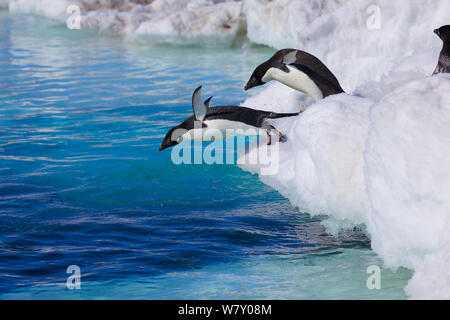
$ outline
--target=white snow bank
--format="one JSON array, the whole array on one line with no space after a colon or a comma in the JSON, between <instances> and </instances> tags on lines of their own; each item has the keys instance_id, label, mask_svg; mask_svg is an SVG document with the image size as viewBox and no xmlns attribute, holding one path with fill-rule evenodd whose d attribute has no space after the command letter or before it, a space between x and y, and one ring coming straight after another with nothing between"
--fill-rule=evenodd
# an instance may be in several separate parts
<instances>
[{"instance_id":1,"label":"white snow bank","mask_svg":"<svg viewBox=\"0 0 450 320\"><path fill-rule=\"evenodd\" d=\"M152 40L157 42L180 43L191 42L196 43L205 41L209 43L216 42L222 42L231 43L234 39L242 27L240 24L241 3L232 1L218 3L202 0L192 1L188 1L185 6L180 6L180 1L176 0L170 0L172 8L168 9L167 0L163 1L159 0L152 2L149 6L157 15L146 20L136 30L136 34L141 35L148 35ZM174 12L173 8L176 4L181 7Z\"/></svg>"},{"instance_id":2,"label":"white snow bank","mask_svg":"<svg viewBox=\"0 0 450 320\"><path fill-rule=\"evenodd\" d=\"M280 145L279 173L273 176L260 176L261 180L279 191L303 211L313 214L326 214L331 217L325 224L332 233L343 227L364 224L372 242L372 248L381 256L388 267L396 268L402 266L416 270L405 291L410 297L418 299L429 298L450 299L450 75L430 76L436 65L442 44L441 40L432 33L433 29L449 23L450 1L429 0L421 2L381 0L353 0L318 18L300 33L298 48L315 54L327 64L347 91L357 93L364 98L343 94L329 97L310 106L306 112L295 118L282 119L275 122L277 128L288 136L288 142ZM243 104L283 112L293 111L308 103L303 95L277 83L249 99ZM381 13L379 29L372 29L373 21L374 3ZM259 166L242 166L255 174L260 172Z\"/></svg>"},{"instance_id":3,"label":"white snow bank","mask_svg":"<svg viewBox=\"0 0 450 320\"><path fill-rule=\"evenodd\" d=\"M418 263L415 269L415 272L412 278L409 282L406 288L406 292L409 296L419 300L430 299L434 300L441 299L450 300L450 291L448 287L450 280L450 247L447 241L447 245L443 244L442 248L431 254L425 255L423 262ZM447 229L448 231L450 226L448 224Z\"/></svg>"},{"instance_id":4,"label":"white snow bank","mask_svg":"<svg viewBox=\"0 0 450 320\"><path fill-rule=\"evenodd\" d=\"M450 76L438 76L412 82L390 94L373 107L371 114L371 126L365 154L366 169L365 173L367 189L371 207L366 225L372 237L372 248L382 257L388 266L405 266L416 270L406 292L414 298L450 298L450 126Z\"/></svg>"},{"instance_id":5,"label":"white snow bank","mask_svg":"<svg viewBox=\"0 0 450 320\"><path fill-rule=\"evenodd\" d=\"M370 81L380 81L383 76L404 72L431 75L436 66L442 42L432 31L436 28L449 23L450 1L430 0L417 1L399 0L352 0L346 2L333 11L319 17L302 31L299 35L298 48L315 55L325 63L338 78L344 90L348 92L353 92L360 86ZM380 24L376 24L378 16Z\"/></svg>"},{"instance_id":6,"label":"white snow bank","mask_svg":"<svg viewBox=\"0 0 450 320\"><path fill-rule=\"evenodd\" d=\"M344 0L306 0L300 1L278 0L271 1L265 0L244 0L244 9L247 26L247 35L252 42L268 45L279 49L295 47L298 37L298 33L315 19L319 16L328 11L335 9Z\"/></svg>"},{"instance_id":7,"label":"white snow bank","mask_svg":"<svg viewBox=\"0 0 450 320\"><path fill-rule=\"evenodd\" d=\"M414 81L394 91L373 106L370 117L371 123L365 156L365 173L367 190L371 206L371 216L367 222L368 230L372 236L372 246L384 259L385 263L391 266L401 265L412 268L422 261L425 255L439 250L445 242L449 243L450 207L450 77L438 76Z\"/></svg>"},{"instance_id":8,"label":"white snow bank","mask_svg":"<svg viewBox=\"0 0 450 320\"><path fill-rule=\"evenodd\" d=\"M55 19L65 20L70 15L66 14L67 7L72 3L67 0L61 0L57 1L51 0L9 0L9 12L16 12L32 14L36 14L46 16Z\"/></svg>"},{"instance_id":9,"label":"white snow bank","mask_svg":"<svg viewBox=\"0 0 450 320\"><path fill-rule=\"evenodd\" d=\"M92 28L104 33L120 34L129 37L137 36L153 42L175 43L179 44L190 43L199 43L208 44L212 43L231 44L240 33L245 33L248 26L248 36L252 42L268 45L277 48L296 46L298 32L322 14L336 8L343 0L304 0L300 1L278 0L273 1L263 0L126 0L120 1L102 0L9 0L10 4L9 8L11 12L33 13L50 17L65 22L70 15L67 11L68 5L78 5L81 10L81 28ZM5 1L5 7L8 0L0 0L0 4Z\"/></svg>"},{"instance_id":10,"label":"white snow bank","mask_svg":"<svg viewBox=\"0 0 450 320\"><path fill-rule=\"evenodd\" d=\"M80 7L81 17L81 28L89 28L98 30L102 33L107 33L124 35L129 37L140 36L155 42L180 43L231 43L241 28L240 16L242 3L238 1L228 0L220 2L209 0L147 0L139 1L135 0L113 1L104 0L100 1L94 0L10 0L9 10L13 12L32 13L47 16L65 22L71 14L66 11L70 4Z\"/></svg>"},{"instance_id":11,"label":"white snow bank","mask_svg":"<svg viewBox=\"0 0 450 320\"><path fill-rule=\"evenodd\" d=\"M413 298L448 298L450 293L450 232L450 115L450 75L439 75L410 82L388 94L379 101L342 94L329 97L310 106L306 112L297 117L282 119L275 122L277 128L288 136L288 142L279 145L279 172L275 175L259 176L262 181L276 189L301 210L315 215L325 214L333 218L325 224L334 233L341 227L364 224L372 240L372 247L384 260L386 266L394 268L402 266L416 270L406 292ZM286 112L299 107L299 100L293 95L276 102L274 110ZM257 105L258 96L262 105L267 100L268 91L275 96L288 89L274 86L249 100L249 105ZM241 165L243 169L259 174L261 169L258 165Z\"/></svg>"},{"instance_id":12,"label":"white snow bank","mask_svg":"<svg viewBox=\"0 0 450 320\"><path fill-rule=\"evenodd\" d=\"M348 95L342 94L329 97L311 106L308 111L295 118L289 118L276 121L276 128L288 136L288 141L280 146L280 157L279 174L272 176L261 176L261 180L278 190L302 211L308 212L314 215L323 214L331 215L338 219L346 219L358 224L365 222L364 215L367 210L368 203L364 180L363 165L363 155L369 127L369 120L368 113L373 101ZM243 168L259 174L260 167L247 165Z\"/></svg>"}]
</instances>

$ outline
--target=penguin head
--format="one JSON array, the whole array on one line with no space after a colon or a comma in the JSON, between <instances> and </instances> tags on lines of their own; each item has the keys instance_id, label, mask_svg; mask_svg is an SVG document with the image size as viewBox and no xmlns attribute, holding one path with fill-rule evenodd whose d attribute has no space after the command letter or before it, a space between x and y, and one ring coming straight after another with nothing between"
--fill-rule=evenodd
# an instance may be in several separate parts
<instances>
[{"instance_id":1,"label":"penguin head","mask_svg":"<svg viewBox=\"0 0 450 320\"><path fill-rule=\"evenodd\" d=\"M285 65L296 61L297 49L283 49L278 51L269 59L263 63L258 66L254 71L246 85L244 89L248 90L254 87L262 85L268 82L272 78L267 74L272 68L276 68L281 70L285 72L290 72Z\"/></svg>"},{"instance_id":2,"label":"penguin head","mask_svg":"<svg viewBox=\"0 0 450 320\"><path fill-rule=\"evenodd\" d=\"M164 139L159 148L159 151L172 147L182 142L182 137L187 131L184 127L183 123L170 129L165 136Z\"/></svg>"},{"instance_id":3,"label":"penguin head","mask_svg":"<svg viewBox=\"0 0 450 320\"><path fill-rule=\"evenodd\" d=\"M244 88L246 91L254 87L259 86L264 84L266 83L262 80L268 68L267 69L266 63L263 63L255 69L247 83Z\"/></svg>"},{"instance_id":4,"label":"penguin head","mask_svg":"<svg viewBox=\"0 0 450 320\"><path fill-rule=\"evenodd\" d=\"M443 26L438 29L434 30L434 34L435 32L444 42L449 41L450 41L450 25L445 25L447 26Z\"/></svg>"},{"instance_id":5,"label":"penguin head","mask_svg":"<svg viewBox=\"0 0 450 320\"><path fill-rule=\"evenodd\" d=\"M188 118L180 124L170 129L165 136L165 137L159 148L159 152L167 148L172 147L182 142L190 136L185 134L191 131L189 130L203 128L207 127L203 121L210 108L212 96L203 102L202 98L201 91L202 86L196 88L192 96L192 107L195 114Z\"/></svg>"}]
</instances>

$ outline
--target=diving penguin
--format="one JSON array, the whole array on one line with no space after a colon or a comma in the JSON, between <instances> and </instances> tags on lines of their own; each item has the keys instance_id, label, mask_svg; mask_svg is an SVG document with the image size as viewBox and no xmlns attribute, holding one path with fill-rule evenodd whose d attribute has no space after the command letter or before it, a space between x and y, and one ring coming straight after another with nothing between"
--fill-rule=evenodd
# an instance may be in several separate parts
<instances>
[{"instance_id":1,"label":"diving penguin","mask_svg":"<svg viewBox=\"0 0 450 320\"><path fill-rule=\"evenodd\" d=\"M194 92L192 98L192 105L194 114L178 125L169 130L159 148L160 151L178 144L184 141L203 141L205 132L209 129L217 129L224 133L223 137L230 137L229 132L234 129L235 134L240 134L239 130L256 129L260 128L265 130L267 146L271 144L271 139L270 132L274 132L278 137L281 142L284 136L271 125L266 120L295 116L300 113L276 113L264 111L238 106L224 106L210 107L211 97L204 102L202 98L200 85Z\"/></svg>"},{"instance_id":2,"label":"diving penguin","mask_svg":"<svg viewBox=\"0 0 450 320\"><path fill-rule=\"evenodd\" d=\"M278 81L294 89L310 95L316 101L324 98L330 95L344 93L338 81L331 71L316 57L304 51L293 49L284 49L278 51L268 60L257 67L254 71L246 85L245 90L264 84L272 80Z\"/></svg>"},{"instance_id":3,"label":"diving penguin","mask_svg":"<svg viewBox=\"0 0 450 320\"><path fill-rule=\"evenodd\" d=\"M433 31L440 37L443 42L443 46L439 59L438 64L433 74L446 73L450 73L450 25L442 26L442 27Z\"/></svg>"}]
</instances>

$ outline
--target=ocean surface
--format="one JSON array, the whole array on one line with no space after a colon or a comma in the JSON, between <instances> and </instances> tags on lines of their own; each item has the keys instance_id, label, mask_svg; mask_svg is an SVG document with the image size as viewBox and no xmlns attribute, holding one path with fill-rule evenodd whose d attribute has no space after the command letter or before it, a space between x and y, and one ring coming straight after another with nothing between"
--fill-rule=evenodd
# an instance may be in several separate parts
<instances>
[{"instance_id":1,"label":"ocean surface","mask_svg":"<svg viewBox=\"0 0 450 320\"><path fill-rule=\"evenodd\" d=\"M371 290L367 288L368 266L382 266L382 261L370 249L370 240L360 231L345 231L337 238L327 234L321 224L321 220L300 212L278 193L235 165L174 165L169 149L159 153L158 148L166 131L191 114L191 93L197 86L203 85L205 96L214 95L213 104L241 104L248 95L242 88L254 67L275 52L272 48L256 46L242 48L160 45L99 34L92 31L68 29L61 23L33 15L14 15L0 10L0 298L7 299L318 299L406 299L404 288L412 273L405 269L393 271L382 268L381 290ZM67 267L75 264L81 269L81 289L70 290L66 285Z\"/></svg>"}]
</instances>

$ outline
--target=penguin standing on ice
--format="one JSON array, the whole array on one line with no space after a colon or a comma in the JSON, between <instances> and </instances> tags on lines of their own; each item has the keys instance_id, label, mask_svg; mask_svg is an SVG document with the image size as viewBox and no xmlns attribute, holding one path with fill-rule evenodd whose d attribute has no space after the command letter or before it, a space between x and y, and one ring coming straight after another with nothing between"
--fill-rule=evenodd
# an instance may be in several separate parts
<instances>
[{"instance_id":1,"label":"penguin standing on ice","mask_svg":"<svg viewBox=\"0 0 450 320\"><path fill-rule=\"evenodd\" d=\"M433 74L446 73L450 73L450 25L442 26L442 27L433 31L440 37L443 42L443 46L439 59L438 64Z\"/></svg>"},{"instance_id":2,"label":"penguin standing on ice","mask_svg":"<svg viewBox=\"0 0 450 320\"><path fill-rule=\"evenodd\" d=\"M229 129L234 129L236 134L240 134L237 130L257 129L260 128L265 130L266 134L266 144L270 146L271 142L270 132L274 132L278 137L279 141L282 141L283 135L271 125L267 123L267 120L295 116L300 113L276 113L264 111L238 106L219 106L211 108L210 104L212 97L203 102L201 92L201 86L194 91L192 98L193 115L180 124L174 127L169 130L159 148L160 151L178 144L184 141L201 141L204 137L203 133L209 129L217 129L224 134L222 136L228 138L227 134Z\"/></svg>"},{"instance_id":3,"label":"penguin standing on ice","mask_svg":"<svg viewBox=\"0 0 450 320\"><path fill-rule=\"evenodd\" d=\"M316 57L306 52L294 49L284 49L278 51L268 60L257 67L253 73L245 87L245 91L273 80L278 81L294 89L307 94L317 101L330 95L344 93L338 81L331 71Z\"/></svg>"}]
</instances>

